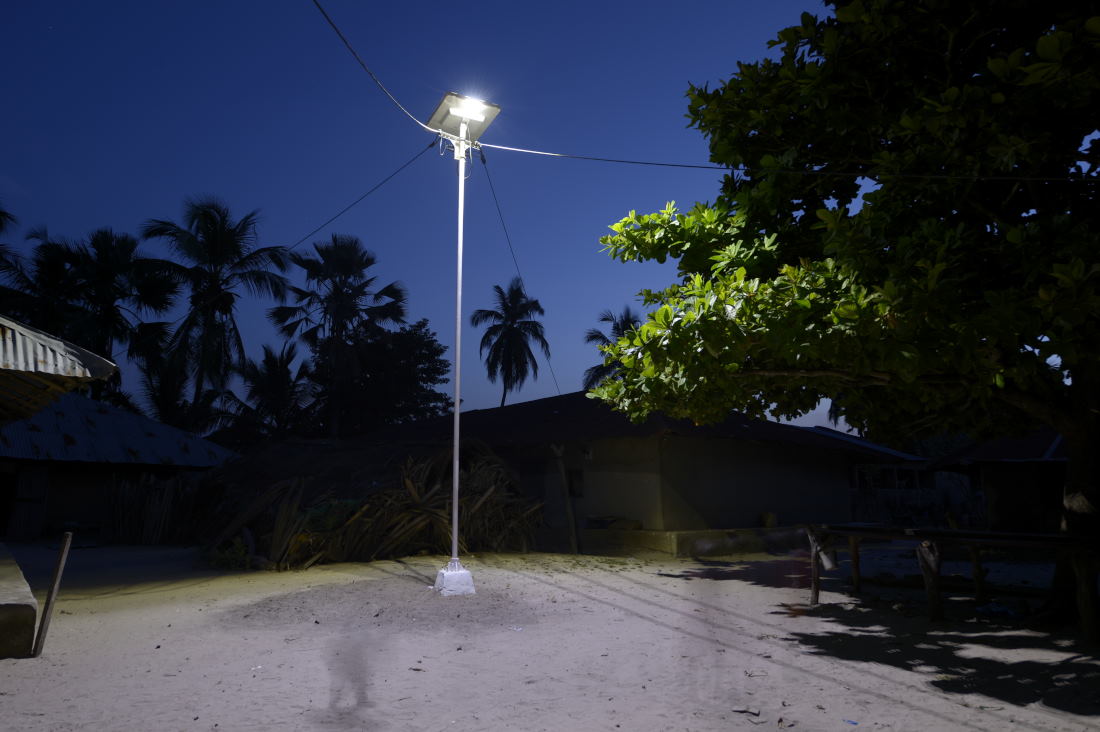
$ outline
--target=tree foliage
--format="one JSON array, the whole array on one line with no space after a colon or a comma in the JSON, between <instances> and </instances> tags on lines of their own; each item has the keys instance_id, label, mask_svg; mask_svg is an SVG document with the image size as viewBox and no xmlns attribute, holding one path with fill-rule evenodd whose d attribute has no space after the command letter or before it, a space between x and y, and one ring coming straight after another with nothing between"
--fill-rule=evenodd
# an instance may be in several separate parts
<instances>
[{"instance_id":1,"label":"tree foliage","mask_svg":"<svg viewBox=\"0 0 1100 732\"><path fill-rule=\"evenodd\" d=\"M852 0L832 2L834 17L810 17L777 34L778 59L739 64L733 77L715 89L692 87L688 92L690 122L709 138L712 161L731 167L716 203L625 217L602 242L620 261L677 258L682 279L664 290L642 293L651 311L642 327L613 347L623 378L604 383L595 394L637 417L655 409L704 421L720 419L731 409L792 417L811 410L821 397L832 397L849 423L877 437L956 429L993 430L1026 418L1051 424L1066 437L1080 469L1067 502L1095 493L1096 465L1089 455L1100 433L1100 261L1100 225L1096 216L1100 151L1095 110L1100 108L1100 21L1081 3Z\"/></svg>"},{"instance_id":2,"label":"tree foliage","mask_svg":"<svg viewBox=\"0 0 1100 732\"><path fill-rule=\"evenodd\" d=\"M367 273L377 262L375 255L364 247L358 237L333 233L330 242L314 243L315 255L292 253L289 259L305 273L306 288L290 287L296 303L271 308L269 318L288 339L297 336L310 347L315 360L322 365L313 373L321 388L319 403L328 405L328 413L324 419L331 436L338 437L348 432L341 415L349 414L357 421L348 406L354 398L355 382L362 376L360 350L366 334L371 334L376 327L404 322L407 296L404 286L395 281L375 289L377 277Z\"/></svg>"},{"instance_id":3,"label":"tree foliage","mask_svg":"<svg viewBox=\"0 0 1100 732\"><path fill-rule=\"evenodd\" d=\"M361 434L381 427L433 417L445 413L449 405L448 397L433 388L446 381L450 365L442 356L446 348L437 341L425 319L392 331L369 322L360 324L348 334L348 348L340 356L343 371L352 377L347 387L334 392L333 363L326 350L315 355L311 376L317 386L314 411L315 428L330 435L329 420L337 419L343 435Z\"/></svg>"}]
</instances>

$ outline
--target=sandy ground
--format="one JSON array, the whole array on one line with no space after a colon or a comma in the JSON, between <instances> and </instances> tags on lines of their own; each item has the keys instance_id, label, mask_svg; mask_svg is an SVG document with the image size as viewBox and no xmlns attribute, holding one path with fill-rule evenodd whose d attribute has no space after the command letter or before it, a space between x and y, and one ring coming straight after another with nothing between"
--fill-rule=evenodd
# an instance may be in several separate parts
<instances>
[{"instance_id":1,"label":"sandy ground","mask_svg":"<svg viewBox=\"0 0 1100 732\"><path fill-rule=\"evenodd\" d=\"M465 560L479 590L475 596L442 598L429 589L444 557L316 567L303 573L220 573L196 569L192 549L83 548L73 550L42 658L0 661L0 729L23 730L709 730L793 728L797 730L1095 730L1100 728L1100 661L1076 648L1072 637L1018 628L1011 617L982 617L966 599L949 601L949 621L931 626L924 617L917 592L869 588L859 602L846 595L841 577L831 578L818 608L807 608L806 557L750 557L712 561L599 558L541 554L476 556ZM12 546L41 602L55 555L44 547Z\"/></svg>"}]
</instances>

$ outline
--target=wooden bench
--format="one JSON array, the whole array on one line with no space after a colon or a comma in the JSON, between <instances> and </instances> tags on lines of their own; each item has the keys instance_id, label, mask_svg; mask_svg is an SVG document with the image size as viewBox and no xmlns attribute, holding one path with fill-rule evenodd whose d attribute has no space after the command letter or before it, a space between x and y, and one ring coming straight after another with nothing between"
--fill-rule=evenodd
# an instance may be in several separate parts
<instances>
[{"instance_id":1,"label":"wooden bench","mask_svg":"<svg viewBox=\"0 0 1100 732\"><path fill-rule=\"evenodd\" d=\"M18 565L1 543L0 546L0 658L26 658L32 656L38 607L37 602L28 585Z\"/></svg>"},{"instance_id":2,"label":"wooden bench","mask_svg":"<svg viewBox=\"0 0 1100 732\"><path fill-rule=\"evenodd\" d=\"M1069 553L1076 576L1076 600L1083 636L1087 642L1094 644L1100 640L1097 623L1095 590L1096 582L1096 560L1100 553L1100 539L1064 534L1031 534L945 529L895 527L861 524L832 524L805 527L811 548L811 605L819 602L821 568L832 569L834 564L831 555L833 539L846 538L850 557L852 588L858 594L861 585L859 549L861 540L909 540L917 542L916 553L927 596L929 617L935 621L944 618L939 577L942 545L964 546L969 553L973 570L974 594L979 601L985 600L986 592L981 564L981 548L986 547L1017 548Z\"/></svg>"}]
</instances>

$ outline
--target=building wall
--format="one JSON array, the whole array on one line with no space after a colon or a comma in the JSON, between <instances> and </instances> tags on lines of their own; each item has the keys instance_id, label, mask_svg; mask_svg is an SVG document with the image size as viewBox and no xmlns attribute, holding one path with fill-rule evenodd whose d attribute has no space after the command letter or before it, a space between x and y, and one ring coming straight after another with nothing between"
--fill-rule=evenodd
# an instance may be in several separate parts
<instances>
[{"instance_id":1,"label":"building wall","mask_svg":"<svg viewBox=\"0 0 1100 732\"><path fill-rule=\"evenodd\" d=\"M66 530L73 530L82 540L110 538L116 532L119 520L132 520L133 507L120 505L118 489L122 482L137 483L143 479L164 479L186 472L172 466L105 465L38 461L0 461L0 518L5 520L0 527L0 537L12 541L31 541L43 536L56 536Z\"/></svg>"},{"instance_id":2,"label":"building wall","mask_svg":"<svg viewBox=\"0 0 1100 732\"><path fill-rule=\"evenodd\" d=\"M568 446L565 458L573 489L574 509L578 524L583 528L594 519L610 517L641 523L641 529L666 530L662 511L660 473L660 446L658 436L640 438L621 438L600 440L587 444L575 444Z\"/></svg>"},{"instance_id":3,"label":"building wall","mask_svg":"<svg viewBox=\"0 0 1100 732\"><path fill-rule=\"evenodd\" d=\"M543 527L538 540L540 550L567 549L569 527L564 485L568 488L577 530L608 527L610 518L619 520L614 527L672 531L761 527L763 513L774 513L780 526L809 522L841 522L851 520L851 465L843 453L728 439L684 438L670 435L639 438L620 438L565 444L561 468L549 444L508 454L509 461L516 466L525 494L544 503Z\"/></svg>"},{"instance_id":4,"label":"building wall","mask_svg":"<svg viewBox=\"0 0 1100 732\"><path fill-rule=\"evenodd\" d=\"M841 453L813 449L737 440L685 438L670 435L661 438L661 463L663 528L667 530L721 529L762 526L764 513L774 513L779 526L809 522L841 522L850 520L850 465Z\"/></svg>"}]
</instances>

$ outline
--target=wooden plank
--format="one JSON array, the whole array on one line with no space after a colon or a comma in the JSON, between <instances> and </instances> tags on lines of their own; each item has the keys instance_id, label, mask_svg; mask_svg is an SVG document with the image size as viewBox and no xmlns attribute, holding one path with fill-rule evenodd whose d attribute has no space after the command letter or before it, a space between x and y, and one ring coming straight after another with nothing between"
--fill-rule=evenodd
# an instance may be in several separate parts
<instances>
[{"instance_id":1,"label":"wooden plank","mask_svg":"<svg viewBox=\"0 0 1100 732\"><path fill-rule=\"evenodd\" d=\"M37 657L41 654L52 616L54 605L72 541L73 532L65 532L61 550L55 570L32 652L32 657Z\"/></svg>"}]
</instances>

